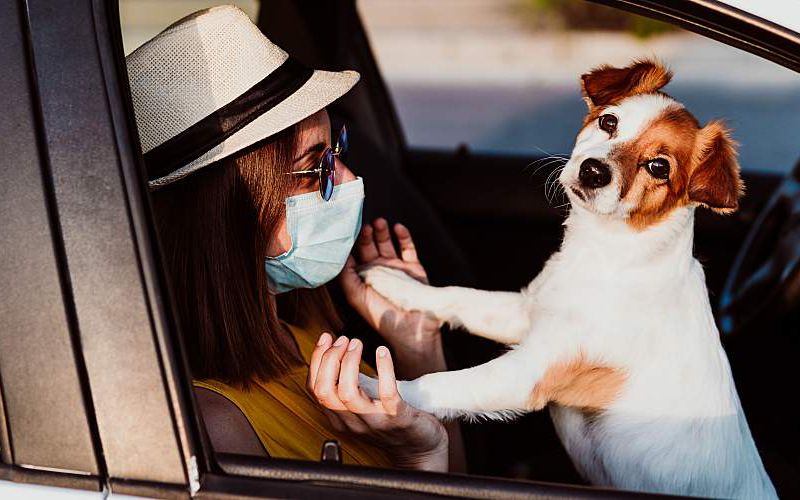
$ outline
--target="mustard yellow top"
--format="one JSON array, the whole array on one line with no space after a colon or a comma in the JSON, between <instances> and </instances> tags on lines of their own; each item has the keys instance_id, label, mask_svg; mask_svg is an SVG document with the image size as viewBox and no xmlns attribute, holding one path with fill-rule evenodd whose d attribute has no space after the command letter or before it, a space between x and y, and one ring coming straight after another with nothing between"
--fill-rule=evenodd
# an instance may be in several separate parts
<instances>
[{"instance_id":1,"label":"mustard yellow top","mask_svg":"<svg viewBox=\"0 0 800 500\"><path fill-rule=\"evenodd\" d=\"M320 461L322 443L329 439L337 439L340 445L343 463L387 467L392 466L388 456L384 451L358 438L334 431L318 403L306 391L306 381L310 359L320 332L314 332L287 324L299 347L304 363L291 369L288 373L274 380L266 382L258 380L246 391L213 379L194 380L193 385L211 390L229 399L243 412L270 456L274 458L281 458ZM374 370L362 361L361 372L374 376Z\"/></svg>"}]
</instances>

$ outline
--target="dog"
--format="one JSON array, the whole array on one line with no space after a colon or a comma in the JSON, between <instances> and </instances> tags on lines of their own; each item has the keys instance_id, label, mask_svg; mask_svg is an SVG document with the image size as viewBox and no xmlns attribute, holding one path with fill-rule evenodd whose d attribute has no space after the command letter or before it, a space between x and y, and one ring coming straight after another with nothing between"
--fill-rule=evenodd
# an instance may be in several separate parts
<instances>
[{"instance_id":1,"label":"dog","mask_svg":"<svg viewBox=\"0 0 800 500\"><path fill-rule=\"evenodd\" d=\"M623 68L603 66L583 75L580 80L588 111L572 152L559 177L571 205L560 250L550 257L540 274L520 293L428 286L395 269L377 266L360 271L363 279L379 293L403 309L423 311L450 325L510 346L509 351L487 363L464 370L428 374L415 380L398 382L399 393L410 405L443 418L477 418L504 419L549 407L557 433L579 472L592 484L632 490L710 497L776 498L776 492L764 468L745 419L710 307L703 269L693 255L694 212L697 206L724 214L734 212L743 193L735 144L726 125L717 120L702 126L684 106L661 91L673 74L658 62L643 59ZM376 380L362 375L361 388L372 397L377 393Z\"/></svg>"}]
</instances>

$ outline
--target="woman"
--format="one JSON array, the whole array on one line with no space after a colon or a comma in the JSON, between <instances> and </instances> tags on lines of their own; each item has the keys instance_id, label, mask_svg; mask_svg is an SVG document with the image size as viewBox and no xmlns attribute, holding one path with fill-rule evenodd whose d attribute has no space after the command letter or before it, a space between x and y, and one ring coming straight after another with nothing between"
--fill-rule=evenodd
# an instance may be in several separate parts
<instances>
[{"instance_id":1,"label":"woman","mask_svg":"<svg viewBox=\"0 0 800 500\"><path fill-rule=\"evenodd\" d=\"M344 462L446 471L451 462L459 469L462 459L457 432L449 437L444 427L432 416L408 406L397 394L394 370L407 379L445 368L439 325L421 315L396 309L363 284L356 271L357 264L379 263L398 267L421 281L427 278L417 258L409 231L399 224L393 228L401 250L398 257L385 219L360 227L364 184L340 160L348 145L344 127L332 148L330 122L324 108L349 90L359 78L353 71L335 73L307 70L266 39L241 10L225 6L197 12L172 25L126 58L132 94L159 234L172 284L193 376L196 396L215 451L318 460L323 441L336 438L341 444ZM342 326L323 284L340 274L339 282L350 305L389 342L394 354L380 346L375 359L381 390L380 400L370 400L358 388L359 369L374 375L361 361L363 345L359 340L331 334ZM357 236L356 258L349 256Z\"/></svg>"}]
</instances>

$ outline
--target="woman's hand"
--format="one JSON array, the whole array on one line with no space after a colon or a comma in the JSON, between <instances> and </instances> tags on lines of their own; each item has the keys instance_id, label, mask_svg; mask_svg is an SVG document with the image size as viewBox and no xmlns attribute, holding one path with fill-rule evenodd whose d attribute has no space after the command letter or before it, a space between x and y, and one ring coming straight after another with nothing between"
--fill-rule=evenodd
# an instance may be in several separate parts
<instances>
[{"instance_id":1,"label":"woman's hand","mask_svg":"<svg viewBox=\"0 0 800 500\"><path fill-rule=\"evenodd\" d=\"M364 283L357 272L357 265L382 265L399 269L423 283L428 284L426 272L418 259L413 240L408 229L399 223L393 227L399 245L400 257L394 246L387 221L379 217L374 223L364 225L354 249L358 260L351 256L340 276L340 282L348 302L391 346L397 358L398 372L403 378L415 378L423 374L446 369L440 335L440 321L420 311L406 311L394 305Z\"/></svg>"},{"instance_id":2,"label":"woman's hand","mask_svg":"<svg viewBox=\"0 0 800 500\"><path fill-rule=\"evenodd\" d=\"M359 371L363 345L358 339L349 340L343 336L338 338L332 346L332 336L324 332L320 337L311 359L307 384L308 389L323 407L334 429L364 437L390 452L392 459L396 467L444 472L448 470L448 436L444 427L434 416L414 409L399 397L391 355L386 347L379 347L376 352L379 400L372 400L358 387Z\"/></svg>"}]
</instances>

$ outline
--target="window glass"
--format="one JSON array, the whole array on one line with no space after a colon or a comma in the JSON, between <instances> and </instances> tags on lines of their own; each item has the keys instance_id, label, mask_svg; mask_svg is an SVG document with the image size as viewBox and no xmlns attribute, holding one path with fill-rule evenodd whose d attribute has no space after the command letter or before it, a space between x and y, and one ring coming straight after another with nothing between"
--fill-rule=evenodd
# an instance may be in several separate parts
<instances>
[{"instance_id":1,"label":"window glass","mask_svg":"<svg viewBox=\"0 0 800 500\"><path fill-rule=\"evenodd\" d=\"M451 149L463 142L476 151L522 154L569 153L585 110L578 88L579 75L600 64L626 65L634 58L655 57L669 65L676 75L665 91L684 103L702 122L723 117L734 130L734 137L741 143L740 158L744 169L787 172L800 154L796 139L800 124L800 78L796 73L753 55L666 24L581 0L359 0L358 6L374 52L398 111L410 147Z\"/></svg>"},{"instance_id":2,"label":"window glass","mask_svg":"<svg viewBox=\"0 0 800 500\"><path fill-rule=\"evenodd\" d=\"M215 6L223 3L235 5L241 9L256 23L260 0L241 0L221 2L217 0L120 0L120 18L123 34L124 53L127 55L152 37L177 20L191 13L201 9Z\"/></svg>"}]
</instances>

